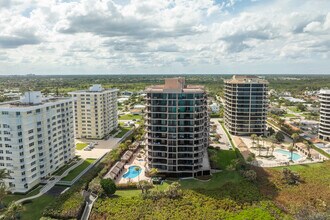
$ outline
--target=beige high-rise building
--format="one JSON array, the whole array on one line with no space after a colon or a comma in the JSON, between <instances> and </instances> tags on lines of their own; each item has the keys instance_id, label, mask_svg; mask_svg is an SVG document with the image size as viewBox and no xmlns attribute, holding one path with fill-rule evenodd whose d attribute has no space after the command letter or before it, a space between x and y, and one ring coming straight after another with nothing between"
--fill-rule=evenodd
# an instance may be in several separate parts
<instances>
[{"instance_id":1,"label":"beige high-rise building","mask_svg":"<svg viewBox=\"0 0 330 220\"><path fill-rule=\"evenodd\" d=\"M319 138L328 141L330 141L330 90L321 90L319 95L320 107L320 117L319 134Z\"/></svg>"},{"instance_id":2,"label":"beige high-rise building","mask_svg":"<svg viewBox=\"0 0 330 220\"><path fill-rule=\"evenodd\" d=\"M76 138L98 139L102 139L118 126L117 101L117 95L118 89L108 89L110 90L103 89L101 85L94 85L87 90L79 91L69 93L75 98L74 108L75 114L75 130Z\"/></svg>"},{"instance_id":3,"label":"beige high-rise building","mask_svg":"<svg viewBox=\"0 0 330 220\"><path fill-rule=\"evenodd\" d=\"M268 106L267 89L268 91L268 81L267 81L256 76L241 76L235 75L230 79L225 81L225 124L229 132L234 135L249 135L251 134L264 135L266 131L266 121Z\"/></svg>"},{"instance_id":4,"label":"beige high-rise building","mask_svg":"<svg viewBox=\"0 0 330 220\"><path fill-rule=\"evenodd\" d=\"M146 89L147 97L147 105L145 121L146 121L147 142L148 168L157 168L160 173L175 177L190 177L210 174L210 167L207 152L209 133L209 117L207 107L207 94L203 86L185 85L185 78L174 78L172 79L165 79L165 85L150 86Z\"/></svg>"}]
</instances>

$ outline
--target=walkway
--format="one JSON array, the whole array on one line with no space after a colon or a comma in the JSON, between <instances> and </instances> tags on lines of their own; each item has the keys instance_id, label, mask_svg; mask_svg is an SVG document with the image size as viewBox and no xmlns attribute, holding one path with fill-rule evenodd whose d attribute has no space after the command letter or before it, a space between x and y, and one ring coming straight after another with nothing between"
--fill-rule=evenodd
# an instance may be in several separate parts
<instances>
[{"instance_id":1,"label":"walkway","mask_svg":"<svg viewBox=\"0 0 330 220\"><path fill-rule=\"evenodd\" d=\"M84 211L80 220L88 220L93 206L94 202L97 200L98 196L92 193L91 192L88 198L87 197L86 205Z\"/></svg>"},{"instance_id":2,"label":"walkway","mask_svg":"<svg viewBox=\"0 0 330 220\"><path fill-rule=\"evenodd\" d=\"M85 161L83 160L81 160L74 165L69 168L60 176L53 176L49 178L53 180L48 181L48 183L43 187L41 189L39 193L33 196L21 199L16 201L15 203L17 204L21 203L25 201L31 200L37 198L41 196L47 192L52 188L54 187L56 183L62 179L63 177L67 176L70 171L74 169L80 165Z\"/></svg>"}]
</instances>

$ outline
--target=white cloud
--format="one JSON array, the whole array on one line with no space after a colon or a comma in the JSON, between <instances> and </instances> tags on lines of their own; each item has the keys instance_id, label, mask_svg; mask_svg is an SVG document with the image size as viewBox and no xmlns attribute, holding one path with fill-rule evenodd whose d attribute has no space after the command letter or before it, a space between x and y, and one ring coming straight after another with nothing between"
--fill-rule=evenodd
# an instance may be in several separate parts
<instances>
[{"instance_id":1,"label":"white cloud","mask_svg":"<svg viewBox=\"0 0 330 220\"><path fill-rule=\"evenodd\" d=\"M132 73L151 72L159 73L170 72L220 72L236 71L247 72L245 67L255 67L255 71L276 72L286 72L288 65L290 70L301 70L299 62L309 63L313 68L319 66L312 72L322 72L329 69L330 33L330 2L326 0L305 1L295 0L283 1L279 0L257 1L228 0L217 1L209 0L194 1L186 0L133 0L129 1L93 0L70 1L58 0L28 0L24 1L14 0L0 0L0 66L0 74L15 73L63 73L128 72Z\"/></svg>"}]
</instances>

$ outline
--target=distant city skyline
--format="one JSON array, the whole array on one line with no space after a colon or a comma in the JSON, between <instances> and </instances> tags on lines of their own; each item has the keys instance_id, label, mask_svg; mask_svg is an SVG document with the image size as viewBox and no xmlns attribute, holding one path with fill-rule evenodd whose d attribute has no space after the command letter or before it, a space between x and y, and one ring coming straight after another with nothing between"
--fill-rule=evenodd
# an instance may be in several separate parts
<instances>
[{"instance_id":1,"label":"distant city skyline","mask_svg":"<svg viewBox=\"0 0 330 220\"><path fill-rule=\"evenodd\" d=\"M47 75L112 74L253 74L330 74L330 1L326 0L305 1L295 0L204 0L197 1L185 0L101 0L68 0L36 1L0 0L0 75L27 74Z\"/></svg>"}]
</instances>

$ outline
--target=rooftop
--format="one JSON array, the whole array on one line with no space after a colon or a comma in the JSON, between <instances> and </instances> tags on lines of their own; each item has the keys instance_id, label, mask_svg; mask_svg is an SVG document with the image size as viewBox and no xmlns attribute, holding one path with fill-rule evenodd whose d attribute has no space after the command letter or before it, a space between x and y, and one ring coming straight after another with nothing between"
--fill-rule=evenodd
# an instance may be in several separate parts
<instances>
[{"instance_id":1,"label":"rooftop","mask_svg":"<svg viewBox=\"0 0 330 220\"><path fill-rule=\"evenodd\" d=\"M165 84L163 85L156 85L148 87L147 87L145 91L148 92L178 92L183 93L187 92L188 93L190 92L194 93L201 92L205 92L204 86L196 85L186 85L185 82L185 78L179 77L175 78L166 78L165 80Z\"/></svg>"},{"instance_id":2,"label":"rooftop","mask_svg":"<svg viewBox=\"0 0 330 220\"><path fill-rule=\"evenodd\" d=\"M96 93L111 92L120 91L117 89L105 89L99 84L94 84L96 85L92 85L88 90L80 90L68 93L70 94L74 94L91 93Z\"/></svg>"},{"instance_id":3,"label":"rooftop","mask_svg":"<svg viewBox=\"0 0 330 220\"><path fill-rule=\"evenodd\" d=\"M70 98L62 97L42 97L40 92L26 92L24 96L22 96L20 100L17 100L5 102L0 103L0 109L3 110L16 109L18 108L22 109L31 107L35 108L36 107L48 106L54 103L62 101L66 101L71 100L71 96Z\"/></svg>"},{"instance_id":4,"label":"rooftop","mask_svg":"<svg viewBox=\"0 0 330 220\"><path fill-rule=\"evenodd\" d=\"M251 75L235 75L230 79L224 81L227 83L233 83L238 84L253 83L264 84L268 84L268 81L257 76Z\"/></svg>"},{"instance_id":5,"label":"rooftop","mask_svg":"<svg viewBox=\"0 0 330 220\"><path fill-rule=\"evenodd\" d=\"M320 92L320 94L330 94L330 89L321 89Z\"/></svg>"}]
</instances>

